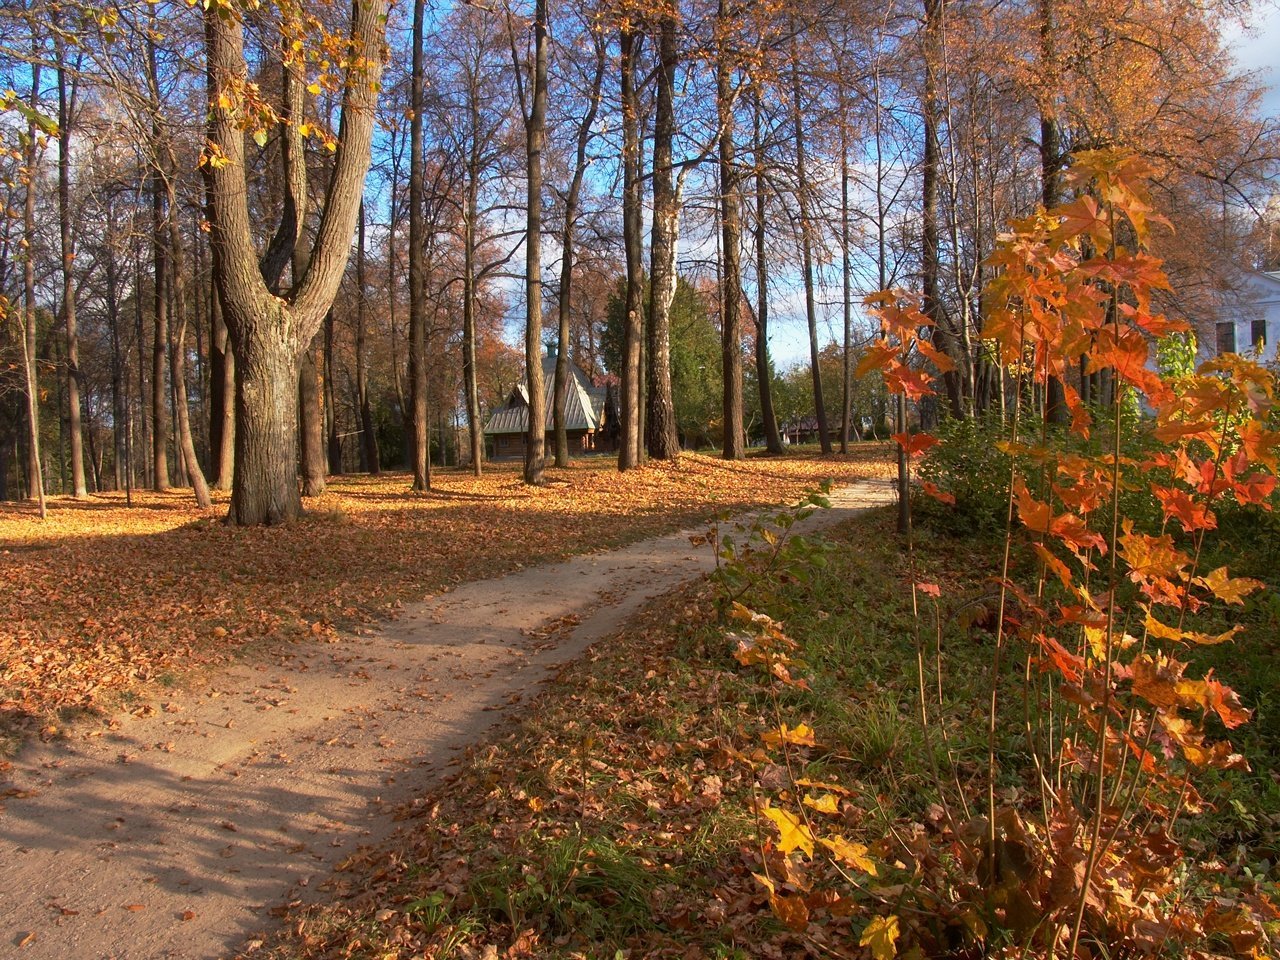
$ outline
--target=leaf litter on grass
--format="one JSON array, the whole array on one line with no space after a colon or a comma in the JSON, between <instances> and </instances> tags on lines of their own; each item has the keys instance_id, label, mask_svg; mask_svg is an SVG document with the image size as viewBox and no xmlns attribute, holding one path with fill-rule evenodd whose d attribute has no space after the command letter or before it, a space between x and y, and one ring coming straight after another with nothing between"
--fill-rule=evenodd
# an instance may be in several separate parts
<instances>
[{"instance_id":1,"label":"leaf litter on grass","mask_svg":"<svg viewBox=\"0 0 1280 960\"><path fill-rule=\"evenodd\" d=\"M221 662L248 643L333 635L334 626L387 618L401 605L469 580L499 575L518 567L633 541L703 520L713 511L736 511L793 498L828 476L843 482L888 475L886 447L866 444L846 458L795 456L730 463L697 454L619 474L610 460L582 461L565 470L549 470L546 487L524 487L515 466L490 465L482 479L454 470L436 471L432 493L412 497L402 474L333 478L325 495L308 501L304 519L281 527L240 529L222 523L223 502L207 513L195 509L187 492L136 493L130 509L121 494L98 495L86 503L54 497L45 523L27 505L0 505L0 733L56 732L64 716L114 706L138 689L177 683L194 669Z\"/></svg>"}]
</instances>

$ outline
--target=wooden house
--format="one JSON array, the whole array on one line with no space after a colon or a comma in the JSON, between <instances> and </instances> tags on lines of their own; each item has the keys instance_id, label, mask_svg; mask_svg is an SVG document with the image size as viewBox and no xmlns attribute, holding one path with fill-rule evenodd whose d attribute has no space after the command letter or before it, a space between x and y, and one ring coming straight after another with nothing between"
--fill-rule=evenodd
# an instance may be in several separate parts
<instances>
[{"instance_id":1,"label":"wooden house","mask_svg":"<svg viewBox=\"0 0 1280 960\"><path fill-rule=\"evenodd\" d=\"M573 362L568 365L570 373L565 413L570 455L610 452L617 450L618 415L615 395L610 385L595 386ZM513 389L504 406L494 411L484 429L491 460L524 459L525 441L528 424L528 402L527 383L521 382ZM556 356L553 351L542 359L544 387L545 422L544 426L548 453L554 448L554 383Z\"/></svg>"}]
</instances>

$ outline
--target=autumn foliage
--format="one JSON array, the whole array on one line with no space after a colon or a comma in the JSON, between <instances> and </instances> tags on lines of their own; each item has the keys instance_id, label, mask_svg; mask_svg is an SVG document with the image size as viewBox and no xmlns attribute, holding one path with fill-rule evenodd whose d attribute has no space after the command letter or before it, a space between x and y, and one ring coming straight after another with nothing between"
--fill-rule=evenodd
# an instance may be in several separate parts
<instances>
[{"instance_id":1,"label":"autumn foliage","mask_svg":"<svg viewBox=\"0 0 1280 960\"><path fill-rule=\"evenodd\" d=\"M945 743L935 770L938 831L896 833L877 848L899 867L886 882L882 863L831 826L844 787L795 779L777 802L762 798L759 812L773 826L768 872L759 878L780 921L795 929L867 906L877 913L859 940L879 960L901 953L1090 957L1177 954L1261 956L1269 950L1266 926L1280 915L1260 888L1222 890L1189 869L1178 825L1208 805L1197 786L1208 771L1247 768L1227 737L1251 716L1225 681L1189 667L1188 648L1234 642L1243 628L1196 630L1192 622L1218 606L1240 606L1262 583L1201 562L1221 509L1271 510L1276 483L1275 373L1242 356L1223 355L1186 377L1161 376L1151 363L1154 339L1187 327L1159 313L1155 298L1169 285L1158 261L1144 252L1153 220L1143 163L1118 151L1080 153L1069 179L1078 199L1012 224L989 263L998 271L985 292L984 339L1020 382L1019 399L1055 379L1064 385L1071 425L1060 429L1042 423L1030 432L1016 410L1001 448L1008 456L1006 537L996 590L984 783L966 782ZM933 393L933 374L950 366L929 341L930 323L909 296L887 292L876 296L883 336L868 352L863 369L880 369L890 390L915 400ZM733 613L743 663L762 665L780 688L805 683L782 625L740 606ZM931 611L941 640L942 590L915 578L920 710L925 731L949 678L928 672ZM780 714L765 748L786 754L823 736ZM1022 729L1030 772L1009 771L996 743ZM1078 373L1108 385L1101 402L1087 403L1071 384ZM934 437L901 434L895 438L913 459L936 445ZM1121 506L1145 498L1152 510L1130 517ZM1002 791L1010 776L1028 776L1024 791ZM923 493L953 503L951 492L932 483Z\"/></svg>"}]
</instances>

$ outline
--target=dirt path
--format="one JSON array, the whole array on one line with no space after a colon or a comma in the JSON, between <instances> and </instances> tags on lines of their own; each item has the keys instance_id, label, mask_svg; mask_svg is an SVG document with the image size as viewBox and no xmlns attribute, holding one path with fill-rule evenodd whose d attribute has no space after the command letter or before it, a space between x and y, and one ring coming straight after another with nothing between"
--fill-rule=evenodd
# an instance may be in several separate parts
<instances>
[{"instance_id":1,"label":"dirt path","mask_svg":"<svg viewBox=\"0 0 1280 960\"><path fill-rule=\"evenodd\" d=\"M25 751L0 784L0 956L76 960L220 957L241 947L254 931L270 925L272 908L306 893L357 847L385 837L394 827L393 809L432 785L460 748L474 743L558 668L619 627L645 602L711 567L711 556L683 533L469 585L407 608L400 618L371 633L343 636L339 643L297 644L222 671L204 687L159 705L151 716L124 718L116 727ZM889 485L867 481L836 493L832 509L811 516L808 526L830 525L859 508L889 501Z\"/></svg>"}]
</instances>

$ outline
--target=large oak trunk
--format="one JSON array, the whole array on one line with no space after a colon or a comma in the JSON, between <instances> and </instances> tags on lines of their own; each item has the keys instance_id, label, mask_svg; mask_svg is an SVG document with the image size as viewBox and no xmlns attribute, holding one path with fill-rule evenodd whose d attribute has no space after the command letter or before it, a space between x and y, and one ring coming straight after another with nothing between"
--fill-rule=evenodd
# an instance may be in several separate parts
<instances>
[{"instance_id":1,"label":"large oak trunk","mask_svg":"<svg viewBox=\"0 0 1280 960\"><path fill-rule=\"evenodd\" d=\"M297 445L296 388L298 381L298 361L291 343L276 330L267 329L239 345L234 478L229 521L239 525L278 524L298 517L302 511L296 457Z\"/></svg>"}]
</instances>

